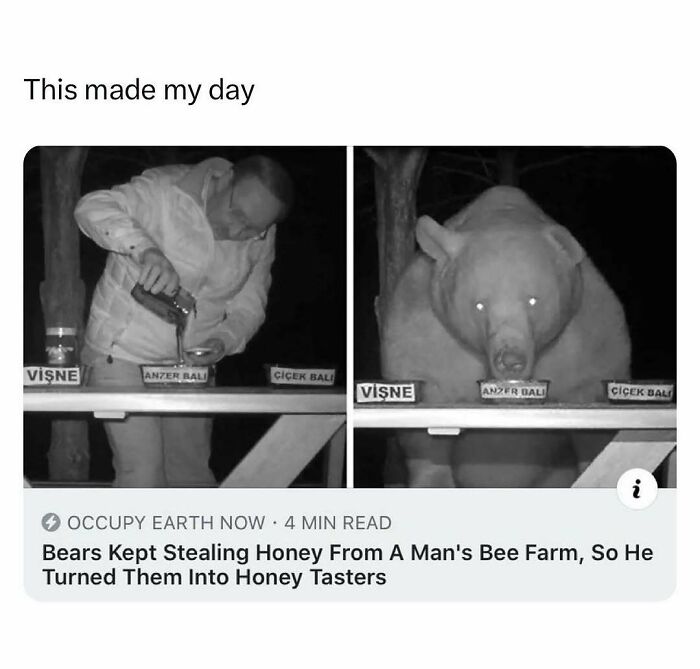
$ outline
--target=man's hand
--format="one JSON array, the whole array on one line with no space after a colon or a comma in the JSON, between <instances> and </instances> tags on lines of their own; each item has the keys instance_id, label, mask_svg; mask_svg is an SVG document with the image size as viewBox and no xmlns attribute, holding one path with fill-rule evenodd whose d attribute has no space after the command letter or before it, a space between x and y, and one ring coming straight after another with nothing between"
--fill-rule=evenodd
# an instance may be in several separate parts
<instances>
[{"instance_id":1,"label":"man's hand","mask_svg":"<svg viewBox=\"0 0 700 669\"><path fill-rule=\"evenodd\" d=\"M141 264L142 268L137 282L142 285L145 290L155 294L162 292L168 295L173 295L178 289L180 282L179 276L171 263L159 249L152 247L144 251L141 256Z\"/></svg>"},{"instance_id":2,"label":"man's hand","mask_svg":"<svg viewBox=\"0 0 700 669\"><path fill-rule=\"evenodd\" d=\"M210 349L210 351L204 354L194 356L185 351L185 357L188 364L199 366L207 366L215 364L223 358L225 353L225 347L223 342L215 337L202 342L199 346L189 350L198 349Z\"/></svg>"}]
</instances>

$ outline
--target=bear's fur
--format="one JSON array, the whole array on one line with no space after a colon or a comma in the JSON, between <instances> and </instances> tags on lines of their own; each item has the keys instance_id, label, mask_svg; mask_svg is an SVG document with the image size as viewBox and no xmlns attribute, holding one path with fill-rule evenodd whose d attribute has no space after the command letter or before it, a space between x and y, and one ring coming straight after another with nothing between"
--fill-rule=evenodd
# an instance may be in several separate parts
<instances>
[{"instance_id":1,"label":"bear's fur","mask_svg":"<svg viewBox=\"0 0 700 669\"><path fill-rule=\"evenodd\" d=\"M629 378L630 345L624 313L619 301L571 233L551 219L519 189L501 186L489 189L441 226L425 215L419 219L416 234L421 248L400 278L385 315L381 335L382 371L387 380L424 380L424 402L453 405L479 402L478 380L493 378L549 379L549 401L576 403L603 401L603 379ZM431 437L424 430L405 430L398 433L410 486L551 487L569 486L611 435L585 432L570 439L567 433L552 431L465 431L457 438Z\"/></svg>"}]
</instances>

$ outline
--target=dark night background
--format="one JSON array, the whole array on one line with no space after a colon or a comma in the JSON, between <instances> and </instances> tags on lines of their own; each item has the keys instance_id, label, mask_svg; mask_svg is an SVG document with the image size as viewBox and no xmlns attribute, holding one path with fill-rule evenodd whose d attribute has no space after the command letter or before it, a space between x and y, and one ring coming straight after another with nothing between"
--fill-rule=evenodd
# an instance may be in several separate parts
<instances>
[{"instance_id":1,"label":"dark night background","mask_svg":"<svg viewBox=\"0 0 700 669\"><path fill-rule=\"evenodd\" d=\"M126 182L147 168L177 163L192 164L217 155L234 161L260 152L279 161L289 172L295 184L295 204L288 219L278 227L272 285L270 289L266 320L243 354L225 358L217 367L217 385L248 386L265 385L264 363L338 366L337 385L344 388L346 375L346 148L240 147L96 147L89 150L82 178L81 194ZM37 147L28 152L24 165L24 315L24 362L36 364L44 361L44 326L39 297L39 284L43 279L43 239L41 221L39 151ZM211 466L218 479L226 475L274 421L274 416L218 415L214 425ZM50 416L43 414L25 414L24 441L25 475L31 480L47 480L46 454L50 437ZM92 481L111 481L113 475L108 444L99 421L90 418L91 476ZM103 270L107 252L81 234L81 274L87 288L86 315L96 283ZM321 481L321 462L318 456L301 475L298 484L315 485Z\"/></svg>"},{"instance_id":2,"label":"dark night background","mask_svg":"<svg viewBox=\"0 0 700 669\"><path fill-rule=\"evenodd\" d=\"M632 376L638 379L676 379L676 162L671 152L663 147L641 148L614 148L526 147L516 149L519 185L549 216L572 231L624 305L632 343ZM354 371L356 379L379 379L378 337L372 302L378 291L378 272L373 162L362 149L355 149L355 204ZM440 223L474 199L480 192L498 183L495 164L498 148L434 147L429 150L417 193L417 215L429 214ZM355 486L381 487L386 431L355 430Z\"/></svg>"}]
</instances>

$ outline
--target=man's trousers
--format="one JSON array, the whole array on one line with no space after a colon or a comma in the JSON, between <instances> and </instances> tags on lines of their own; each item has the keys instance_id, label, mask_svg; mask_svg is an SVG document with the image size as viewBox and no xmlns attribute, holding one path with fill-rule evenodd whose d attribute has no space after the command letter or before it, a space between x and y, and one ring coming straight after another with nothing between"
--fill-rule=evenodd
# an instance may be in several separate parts
<instances>
[{"instance_id":1,"label":"man's trousers","mask_svg":"<svg viewBox=\"0 0 700 669\"><path fill-rule=\"evenodd\" d=\"M215 479L208 465L211 447L212 417L197 416L135 414L123 420L107 420L103 421L113 455L113 464L115 471L114 487L177 487L196 485L215 485ZM88 373L88 385L94 387L143 387L140 368L137 364L97 354L90 362Z\"/></svg>"}]
</instances>

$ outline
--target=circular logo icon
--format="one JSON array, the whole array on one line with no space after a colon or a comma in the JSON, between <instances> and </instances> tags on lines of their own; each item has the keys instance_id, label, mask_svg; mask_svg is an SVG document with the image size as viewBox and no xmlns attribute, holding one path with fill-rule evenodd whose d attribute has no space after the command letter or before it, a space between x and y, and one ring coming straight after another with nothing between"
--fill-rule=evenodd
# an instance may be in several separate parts
<instances>
[{"instance_id":1,"label":"circular logo icon","mask_svg":"<svg viewBox=\"0 0 700 669\"><path fill-rule=\"evenodd\" d=\"M657 483L653 475L649 471L639 468L634 468L623 473L620 477L617 484L617 490L618 496L622 503L626 506L632 509L644 509L651 505L657 497L658 489Z\"/></svg>"},{"instance_id":2,"label":"circular logo icon","mask_svg":"<svg viewBox=\"0 0 700 669\"><path fill-rule=\"evenodd\" d=\"M60 526L61 522L60 518L57 514L53 513L46 513L42 518L41 522L42 526L45 530L49 532L53 532L57 530Z\"/></svg>"}]
</instances>

